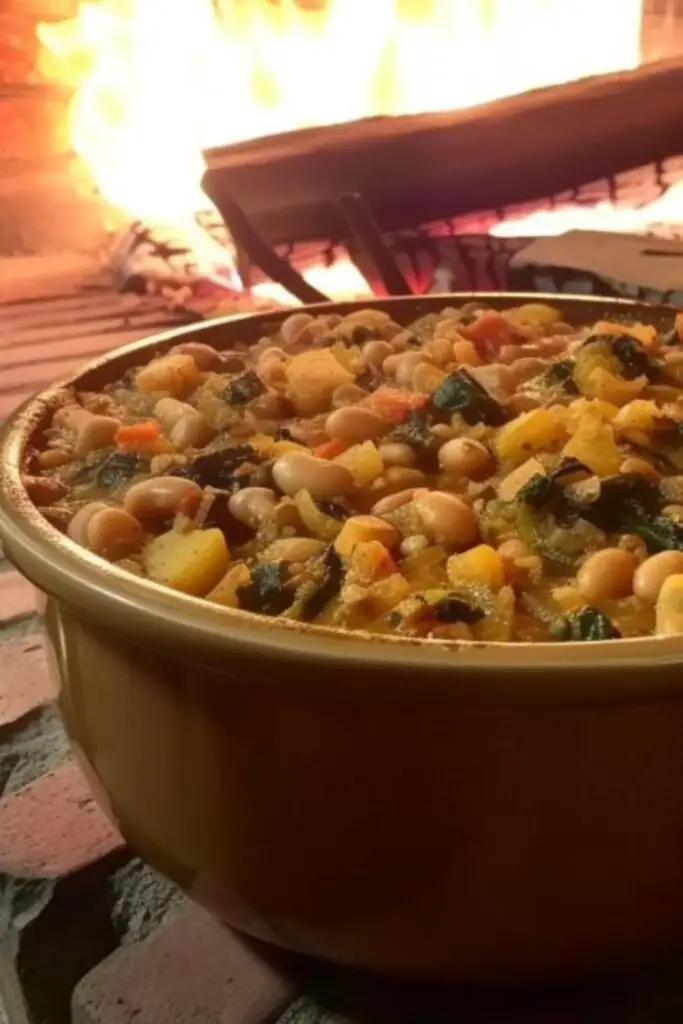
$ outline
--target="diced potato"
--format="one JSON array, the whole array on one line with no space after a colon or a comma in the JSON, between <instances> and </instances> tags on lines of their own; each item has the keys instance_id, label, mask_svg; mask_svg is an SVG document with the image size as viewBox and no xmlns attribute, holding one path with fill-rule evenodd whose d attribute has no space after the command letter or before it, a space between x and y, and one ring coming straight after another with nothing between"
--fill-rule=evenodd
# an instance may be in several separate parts
<instances>
[{"instance_id":1,"label":"diced potato","mask_svg":"<svg viewBox=\"0 0 683 1024\"><path fill-rule=\"evenodd\" d=\"M202 382L202 376L193 358L189 355L175 354L170 354L153 360L136 372L135 383L137 390L144 394L167 393L177 398L185 397L192 393Z\"/></svg>"},{"instance_id":2,"label":"diced potato","mask_svg":"<svg viewBox=\"0 0 683 1024\"><path fill-rule=\"evenodd\" d=\"M496 453L502 461L510 460L520 462L533 452L547 450L564 435L564 427L546 408L538 408L522 414L501 427L495 440Z\"/></svg>"},{"instance_id":3,"label":"diced potato","mask_svg":"<svg viewBox=\"0 0 683 1024\"><path fill-rule=\"evenodd\" d=\"M453 555L448 559L447 568L448 579L455 586L463 584L469 584L486 587L496 593L505 583L505 568L502 558L495 549L488 545L482 544L460 554Z\"/></svg>"},{"instance_id":4,"label":"diced potato","mask_svg":"<svg viewBox=\"0 0 683 1024\"><path fill-rule=\"evenodd\" d=\"M315 503L309 492L301 489L294 497L294 503L304 525L309 532L316 538L327 541L332 541L337 537L343 525L341 521L322 512Z\"/></svg>"},{"instance_id":5,"label":"diced potato","mask_svg":"<svg viewBox=\"0 0 683 1024\"><path fill-rule=\"evenodd\" d=\"M637 324L632 324L628 325L606 321L598 321L593 328L593 333L598 334L621 335L628 335L634 338L646 346L651 345L657 339L657 332L655 327L651 325Z\"/></svg>"},{"instance_id":6,"label":"diced potato","mask_svg":"<svg viewBox=\"0 0 683 1024\"><path fill-rule=\"evenodd\" d=\"M643 375L631 380L626 380L604 368L596 367L588 378L584 393L596 398L620 407L636 398L648 384L647 378Z\"/></svg>"},{"instance_id":7,"label":"diced potato","mask_svg":"<svg viewBox=\"0 0 683 1024\"><path fill-rule=\"evenodd\" d=\"M673 635L683 633L683 574L675 574L666 578L661 588L656 604L656 634L661 635Z\"/></svg>"},{"instance_id":8,"label":"diced potato","mask_svg":"<svg viewBox=\"0 0 683 1024\"><path fill-rule=\"evenodd\" d=\"M575 458L590 468L592 472L601 477L605 477L618 473L623 457L615 442L614 433L612 426L591 417L586 417L581 423L573 436L563 449L563 455Z\"/></svg>"},{"instance_id":9,"label":"diced potato","mask_svg":"<svg viewBox=\"0 0 683 1024\"><path fill-rule=\"evenodd\" d=\"M575 400L566 408L567 414L566 422L568 431L572 434L587 415L606 422L613 422L620 409L615 405L601 400L580 398Z\"/></svg>"},{"instance_id":10,"label":"diced potato","mask_svg":"<svg viewBox=\"0 0 683 1024\"><path fill-rule=\"evenodd\" d=\"M143 563L149 577L174 589L196 596L204 596L212 590L226 571L229 559L229 552L223 533L217 528L183 533L172 530L153 539L147 546L143 554Z\"/></svg>"},{"instance_id":11,"label":"diced potato","mask_svg":"<svg viewBox=\"0 0 683 1024\"><path fill-rule=\"evenodd\" d=\"M546 328L550 327L561 320L561 316L560 312L551 306L543 303L535 303L526 303L518 307L509 310L506 314L507 319L514 323L526 324Z\"/></svg>"},{"instance_id":12,"label":"diced potato","mask_svg":"<svg viewBox=\"0 0 683 1024\"><path fill-rule=\"evenodd\" d=\"M520 489L530 480L537 475L546 475L546 470L537 458L531 458L515 469L504 478L500 483L497 490L498 496L502 501L513 501Z\"/></svg>"},{"instance_id":13,"label":"diced potato","mask_svg":"<svg viewBox=\"0 0 683 1024\"><path fill-rule=\"evenodd\" d=\"M426 589L443 579L443 568L445 564L447 555L446 549L439 545L433 545L420 552L410 556L403 560L400 566L401 572L410 582L412 587L418 589Z\"/></svg>"},{"instance_id":14,"label":"diced potato","mask_svg":"<svg viewBox=\"0 0 683 1024\"><path fill-rule=\"evenodd\" d=\"M503 586L495 596L495 601L493 609L472 627L475 640L487 642L509 642L512 638L515 610L515 593L511 586Z\"/></svg>"},{"instance_id":15,"label":"diced potato","mask_svg":"<svg viewBox=\"0 0 683 1024\"><path fill-rule=\"evenodd\" d=\"M395 573L385 578L377 581L370 586L369 590L373 611L376 615L380 615L391 610L409 595L411 590L410 583L399 573Z\"/></svg>"},{"instance_id":16,"label":"diced potato","mask_svg":"<svg viewBox=\"0 0 683 1024\"><path fill-rule=\"evenodd\" d=\"M354 375L342 365L329 349L318 349L301 353L291 358L284 368L287 382L287 396L301 415L313 415L326 411L329 407L329 399L335 389L354 380Z\"/></svg>"},{"instance_id":17,"label":"diced potato","mask_svg":"<svg viewBox=\"0 0 683 1024\"><path fill-rule=\"evenodd\" d=\"M377 446L371 440L350 447L333 461L346 467L351 473L356 484L360 487L365 487L382 474L385 466Z\"/></svg>"},{"instance_id":18,"label":"diced potato","mask_svg":"<svg viewBox=\"0 0 683 1024\"><path fill-rule=\"evenodd\" d=\"M222 580L206 595L208 601L225 607L234 608L240 607L237 596L237 589L250 583L250 571L245 563L238 563L229 568Z\"/></svg>"},{"instance_id":19,"label":"diced potato","mask_svg":"<svg viewBox=\"0 0 683 1024\"><path fill-rule=\"evenodd\" d=\"M661 415L655 402L640 399L636 399L623 406L613 420L613 426L620 431L635 431L649 433L655 431L656 421Z\"/></svg>"},{"instance_id":20,"label":"diced potato","mask_svg":"<svg viewBox=\"0 0 683 1024\"><path fill-rule=\"evenodd\" d=\"M301 451L308 452L311 450L306 446L290 440L275 440L272 436L264 434L257 434L249 439L249 443L259 454L275 458L292 451Z\"/></svg>"},{"instance_id":21,"label":"diced potato","mask_svg":"<svg viewBox=\"0 0 683 1024\"><path fill-rule=\"evenodd\" d=\"M564 585L553 588L552 593L552 597L562 610L568 614L582 609L586 604L586 600L576 587L569 585Z\"/></svg>"},{"instance_id":22,"label":"diced potato","mask_svg":"<svg viewBox=\"0 0 683 1024\"><path fill-rule=\"evenodd\" d=\"M362 585L366 585L396 572L396 564L386 546L377 540L360 541L351 552L350 568L356 581Z\"/></svg>"},{"instance_id":23,"label":"diced potato","mask_svg":"<svg viewBox=\"0 0 683 1024\"><path fill-rule=\"evenodd\" d=\"M352 373L353 372L352 365L355 361L361 357L361 351L359 347L354 345L350 346L345 345L342 341L337 341L331 346L329 350L334 357L338 360L345 369Z\"/></svg>"},{"instance_id":24,"label":"diced potato","mask_svg":"<svg viewBox=\"0 0 683 1024\"><path fill-rule=\"evenodd\" d=\"M378 541L386 548L391 548L396 545L400 537L399 531L390 523L378 517L370 515L357 515L347 519L334 543L337 553L343 557L350 557L353 551L358 544L371 541Z\"/></svg>"}]
</instances>

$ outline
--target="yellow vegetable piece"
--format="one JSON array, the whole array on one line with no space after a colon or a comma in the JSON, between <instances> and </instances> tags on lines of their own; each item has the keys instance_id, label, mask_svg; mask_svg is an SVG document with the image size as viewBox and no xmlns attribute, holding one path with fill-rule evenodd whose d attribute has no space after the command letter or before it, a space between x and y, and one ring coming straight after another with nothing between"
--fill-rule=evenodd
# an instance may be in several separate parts
<instances>
[{"instance_id":1,"label":"yellow vegetable piece","mask_svg":"<svg viewBox=\"0 0 683 1024\"><path fill-rule=\"evenodd\" d=\"M683 574L676 574L668 577L663 583L656 604L656 634L661 635L671 635L683 633Z\"/></svg>"},{"instance_id":2,"label":"yellow vegetable piece","mask_svg":"<svg viewBox=\"0 0 683 1024\"><path fill-rule=\"evenodd\" d=\"M400 573L395 573L383 579L375 582L369 587L369 591L373 612L377 615L390 611L410 594L411 588L410 583Z\"/></svg>"},{"instance_id":3,"label":"yellow vegetable piece","mask_svg":"<svg viewBox=\"0 0 683 1024\"><path fill-rule=\"evenodd\" d=\"M360 543L372 541L378 541L386 548L391 548L398 542L400 535L398 530L390 523L378 517L370 515L357 515L347 519L334 543L337 553L343 557L350 557L355 547Z\"/></svg>"},{"instance_id":4,"label":"yellow vegetable piece","mask_svg":"<svg viewBox=\"0 0 683 1024\"><path fill-rule=\"evenodd\" d=\"M497 493L499 498L503 501L512 501L523 486L536 475L546 475L546 470L537 458L531 458L516 468L503 479L498 486Z\"/></svg>"},{"instance_id":5,"label":"yellow vegetable piece","mask_svg":"<svg viewBox=\"0 0 683 1024\"><path fill-rule=\"evenodd\" d=\"M530 454L537 451L547 451L554 443L562 438L565 432L563 424L548 409L538 408L522 414L500 428L495 440L496 453L501 460L513 460L519 463Z\"/></svg>"},{"instance_id":6,"label":"yellow vegetable piece","mask_svg":"<svg viewBox=\"0 0 683 1024\"><path fill-rule=\"evenodd\" d=\"M515 592L510 586L503 586L495 596L494 608L472 627L475 640L487 642L506 642L511 641L515 614Z\"/></svg>"},{"instance_id":7,"label":"yellow vegetable piece","mask_svg":"<svg viewBox=\"0 0 683 1024\"><path fill-rule=\"evenodd\" d=\"M237 563L229 569L223 578L207 595L207 600L225 607L238 608L239 604L237 596L238 588L248 584L251 578L249 570L245 563Z\"/></svg>"},{"instance_id":8,"label":"yellow vegetable piece","mask_svg":"<svg viewBox=\"0 0 683 1024\"><path fill-rule=\"evenodd\" d=\"M351 447L337 457L334 461L346 467L351 473L356 484L360 487L365 487L383 473L384 463L377 446L371 441L367 441Z\"/></svg>"},{"instance_id":9,"label":"yellow vegetable piece","mask_svg":"<svg viewBox=\"0 0 683 1024\"><path fill-rule=\"evenodd\" d=\"M329 407L329 400L332 393L337 387L351 382L355 379L353 374L341 364L329 349L319 349L301 353L293 357L285 366L285 374L288 386L286 394L301 415L312 415L326 411Z\"/></svg>"},{"instance_id":10,"label":"yellow vegetable piece","mask_svg":"<svg viewBox=\"0 0 683 1024\"><path fill-rule=\"evenodd\" d=\"M505 315L510 322L548 328L561 320L561 316L560 312L547 304L539 303L526 303L516 308L512 309Z\"/></svg>"},{"instance_id":11,"label":"yellow vegetable piece","mask_svg":"<svg viewBox=\"0 0 683 1024\"><path fill-rule=\"evenodd\" d=\"M640 399L636 399L623 406L613 420L614 427L621 431L634 431L649 433L654 431L657 419L662 416L655 402Z\"/></svg>"},{"instance_id":12,"label":"yellow vegetable piece","mask_svg":"<svg viewBox=\"0 0 683 1024\"><path fill-rule=\"evenodd\" d=\"M589 394L593 397L620 407L636 398L648 383L647 377L643 375L631 380L626 380L602 367L596 367L588 377L584 393Z\"/></svg>"},{"instance_id":13,"label":"yellow vegetable piece","mask_svg":"<svg viewBox=\"0 0 683 1024\"><path fill-rule=\"evenodd\" d=\"M294 504L305 527L316 538L327 541L333 541L342 528L342 522L322 512L315 503L308 490L301 490L294 496Z\"/></svg>"},{"instance_id":14,"label":"yellow vegetable piece","mask_svg":"<svg viewBox=\"0 0 683 1024\"><path fill-rule=\"evenodd\" d=\"M651 325L645 325L640 323L627 325L605 321L598 321L593 328L593 333L598 334L621 335L628 335L634 338L643 344L647 346L653 343L657 337L657 333L656 328Z\"/></svg>"},{"instance_id":15,"label":"yellow vegetable piece","mask_svg":"<svg viewBox=\"0 0 683 1024\"><path fill-rule=\"evenodd\" d=\"M620 409L611 403L594 399L579 398L572 402L567 408L567 415L566 422L568 430L573 433L586 416L590 416L606 422L613 422Z\"/></svg>"},{"instance_id":16,"label":"yellow vegetable piece","mask_svg":"<svg viewBox=\"0 0 683 1024\"><path fill-rule=\"evenodd\" d=\"M378 579L391 574L396 568L394 561L387 547L378 540L360 541L353 550L350 561L350 569L354 575L354 580L363 585L367 585Z\"/></svg>"},{"instance_id":17,"label":"yellow vegetable piece","mask_svg":"<svg viewBox=\"0 0 683 1024\"><path fill-rule=\"evenodd\" d=\"M505 583L505 568L502 558L495 549L488 545L482 544L463 553L453 555L448 559L447 568L448 580L455 586L465 584L484 586L496 593Z\"/></svg>"},{"instance_id":18,"label":"yellow vegetable piece","mask_svg":"<svg viewBox=\"0 0 683 1024\"><path fill-rule=\"evenodd\" d=\"M592 417L586 417L581 423L573 436L563 449L563 455L576 458L590 468L592 472L601 477L616 474L619 470L623 457L615 442L613 429L610 425Z\"/></svg>"},{"instance_id":19,"label":"yellow vegetable piece","mask_svg":"<svg viewBox=\"0 0 683 1024\"><path fill-rule=\"evenodd\" d=\"M331 346L329 350L334 357L338 360L345 369L352 373L352 363L361 357L361 351L359 347L354 345L350 346L345 345L342 341L337 341Z\"/></svg>"},{"instance_id":20,"label":"yellow vegetable piece","mask_svg":"<svg viewBox=\"0 0 683 1024\"><path fill-rule=\"evenodd\" d=\"M143 552L143 563L149 577L174 589L196 596L203 596L210 592L225 573L229 560L229 552L223 533L216 528L183 533L172 530L153 539Z\"/></svg>"}]
</instances>

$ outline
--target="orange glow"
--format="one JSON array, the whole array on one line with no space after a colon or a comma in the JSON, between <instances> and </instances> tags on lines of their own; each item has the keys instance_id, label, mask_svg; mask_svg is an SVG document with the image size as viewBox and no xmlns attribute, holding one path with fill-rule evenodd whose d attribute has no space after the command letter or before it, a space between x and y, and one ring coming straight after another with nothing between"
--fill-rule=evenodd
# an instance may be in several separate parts
<instances>
[{"instance_id":1,"label":"orange glow","mask_svg":"<svg viewBox=\"0 0 683 1024\"><path fill-rule=\"evenodd\" d=\"M83 0L74 20L39 27L46 73L75 88L71 111L71 136L74 147L90 169L103 196L130 216L179 223L208 205L199 188L204 148L307 126L334 123L371 116L462 108L535 87L638 65L642 0L255 0Z\"/></svg>"}]
</instances>

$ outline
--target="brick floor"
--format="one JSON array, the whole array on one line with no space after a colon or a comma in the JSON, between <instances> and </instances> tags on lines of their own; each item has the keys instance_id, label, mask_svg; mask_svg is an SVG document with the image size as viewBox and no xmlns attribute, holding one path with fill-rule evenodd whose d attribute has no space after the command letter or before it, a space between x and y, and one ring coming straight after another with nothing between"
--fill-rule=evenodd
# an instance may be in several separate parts
<instances>
[{"instance_id":1,"label":"brick floor","mask_svg":"<svg viewBox=\"0 0 683 1024\"><path fill-rule=\"evenodd\" d=\"M54 686L48 676L41 634L34 633L22 639L11 641L0 646L0 727L18 720L31 711L49 701L54 695Z\"/></svg>"},{"instance_id":2,"label":"brick floor","mask_svg":"<svg viewBox=\"0 0 683 1024\"><path fill-rule=\"evenodd\" d=\"M36 595L35 590L31 584L20 576L17 572L11 570L0 573L0 622L10 622L28 617L36 611Z\"/></svg>"}]
</instances>

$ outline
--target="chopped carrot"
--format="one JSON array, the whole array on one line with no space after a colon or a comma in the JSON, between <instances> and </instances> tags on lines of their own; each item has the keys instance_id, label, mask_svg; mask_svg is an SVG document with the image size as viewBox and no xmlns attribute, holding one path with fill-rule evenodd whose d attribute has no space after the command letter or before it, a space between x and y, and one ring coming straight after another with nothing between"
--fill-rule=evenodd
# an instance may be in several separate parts
<instances>
[{"instance_id":1,"label":"chopped carrot","mask_svg":"<svg viewBox=\"0 0 683 1024\"><path fill-rule=\"evenodd\" d=\"M160 434L160 427L157 421L152 420L126 425L122 425L117 431L115 435L115 441L118 447L129 448L146 447L150 444L158 439Z\"/></svg>"},{"instance_id":2,"label":"chopped carrot","mask_svg":"<svg viewBox=\"0 0 683 1024\"><path fill-rule=\"evenodd\" d=\"M510 344L512 340L512 334L510 326L506 320L498 311L484 311L472 324L459 328L462 335L474 343L478 352L486 358L493 359L503 345Z\"/></svg>"},{"instance_id":3,"label":"chopped carrot","mask_svg":"<svg viewBox=\"0 0 683 1024\"><path fill-rule=\"evenodd\" d=\"M323 459L332 459L343 453L350 445L338 440L330 440L319 445L313 449L314 456Z\"/></svg>"},{"instance_id":4,"label":"chopped carrot","mask_svg":"<svg viewBox=\"0 0 683 1024\"><path fill-rule=\"evenodd\" d=\"M365 399L362 404L385 419L395 424L401 423L410 411L423 407L429 400L429 396L424 395L413 392L405 392L390 388L380 388Z\"/></svg>"}]
</instances>

